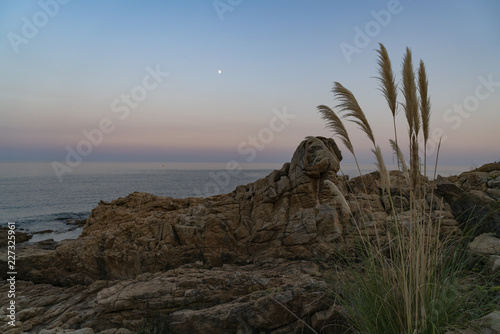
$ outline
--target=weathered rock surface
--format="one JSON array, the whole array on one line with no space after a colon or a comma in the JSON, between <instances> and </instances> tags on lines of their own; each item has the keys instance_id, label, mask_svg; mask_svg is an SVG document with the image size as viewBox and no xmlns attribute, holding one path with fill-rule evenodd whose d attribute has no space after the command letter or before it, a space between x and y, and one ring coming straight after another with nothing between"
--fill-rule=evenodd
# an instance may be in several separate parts
<instances>
[{"instance_id":1,"label":"weathered rock surface","mask_svg":"<svg viewBox=\"0 0 500 334\"><path fill-rule=\"evenodd\" d=\"M322 333L344 333L342 310L326 298L326 286L320 270L315 262L348 255L360 230L376 240L384 242L388 223L391 219L391 204L387 195L383 194L378 171L351 180L337 175L341 154L333 140L320 137L309 137L298 146L291 161L265 178L237 188L232 193L204 198L173 199L142 193L134 193L109 203L101 202L92 212L79 239L56 244L47 243L18 248L18 326L14 329L0 324L0 331L36 333L42 329L50 333L76 331L81 334L94 332L109 333L149 332L152 328L171 333L307 333L309 326ZM433 209L431 220L440 220L443 233L458 233L458 226L448 204L431 195L421 199L422 208ZM391 171L392 196L402 225L409 224L409 190L401 173ZM3 306L7 302L6 286L0 287L0 302ZM0 316L5 318L6 309L1 309Z\"/></svg>"},{"instance_id":2,"label":"weathered rock surface","mask_svg":"<svg viewBox=\"0 0 500 334\"><path fill-rule=\"evenodd\" d=\"M49 255L23 257L20 263L22 277L33 282L63 285L76 284L89 284L97 279L129 279L145 272L164 271L188 263L199 261L208 266L220 266L226 263L245 264L271 257L276 258L299 259L327 256L332 249L331 243L340 243L344 224L339 216L340 203L323 181L327 179L338 185L337 173L341 155L334 141L330 139L312 137L300 144L291 161L265 178L248 185L239 187L230 194L203 198L172 199L143 193L134 193L109 203L102 202L93 210L81 235L78 239L60 246Z\"/></svg>"},{"instance_id":3,"label":"weathered rock surface","mask_svg":"<svg viewBox=\"0 0 500 334\"><path fill-rule=\"evenodd\" d=\"M500 239L496 237L494 233L484 233L474 238L473 241L468 244L468 248L470 252L480 257L485 262L490 274L497 275L500 270ZM484 327L480 334L489 334L487 333L495 334L500 333L500 311L493 311L479 320Z\"/></svg>"},{"instance_id":4,"label":"weathered rock surface","mask_svg":"<svg viewBox=\"0 0 500 334\"><path fill-rule=\"evenodd\" d=\"M318 329L330 325L330 333L338 332L343 318L336 309L332 308L326 294L326 284L321 280L318 266L311 262L300 261L271 260L245 266L225 265L219 268L208 269L201 264L191 264L163 272L141 274L132 280L116 281L96 281L88 286L58 287L47 284L35 284L23 281L18 282L17 288L20 293L18 301L17 327L7 333L19 333L23 331L36 333L42 329L59 333L65 330L86 328L89 333L115 333L119 328L121 333L135 333L142 329L146 332L164 325L172 333L250 333L260 329L266 329L271 333L290 333L306 327L293 314L310 324L314 316ZM7 293L6 288L3 284L0 291L2 303ZM1 308L0 317L5 318L6 308ZM329 312L329 317L325 319L324 312ZM2 330L9 328L3 325Z\"/></svg>"},{"instance_id":5,"label":"weathered rock surface","mask_svg":"<svg viewBox=\"0 0 500 334\"><path fill-rule=\"evenodd\" d=\"M494 274L500 271L500 239L496 237L493 233L486 233L478 236L471 242L468 245L469 251L483 259L489 269L490 273Z\"/></svg>"},{"instance_id":6,"label":"weathered rock surface","mask_svg":"<svg viewBox=\"0 0 500 334\"><path fill-rule=\"evenodd\" d=\"M460 222L463 229L470 231L476 236L485 233L494 233L500 237L500 163L489 163L473 171L463 173L459 175L446 178L438 177L436 193L443 197L450 206L456 219Z\"/></svg>"},{"instance_id":7,"label":"weathered rock surface","mask_svg":"<svg viewBox=\"0 0 500 334\"><path fill-rule=\"evenodd\" d=\"M468 245L470 250L477 254L485 256L496 255L500 255L500 239L496 238L493 234L489 233L487 234L483 234L477 237Z\"/></svg>"}]
</instances>

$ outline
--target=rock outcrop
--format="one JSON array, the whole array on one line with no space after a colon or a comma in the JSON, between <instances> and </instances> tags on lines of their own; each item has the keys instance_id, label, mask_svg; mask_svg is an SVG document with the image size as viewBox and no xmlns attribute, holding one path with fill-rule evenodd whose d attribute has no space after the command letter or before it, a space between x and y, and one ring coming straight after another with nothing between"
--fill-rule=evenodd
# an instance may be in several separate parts
<instances>
[{"instance_id":1,"label":"rock outcrop","mask_svg":"<svg viewBox=\"0 0 500 334\"><path fill-rule=\"evenodd\" d=\"M207 266L220 266L224 264L246 264L269 258L302 259L327 256L332 249L332 243L340 243L343 227L347 222L340 222L341 203L323 181L328 180L336 184L340 183L337 176L341 154L333 139L311 137L300 144L291 161L265 178L248 185L240 186L231 193L205 198L172 199L137 192L109 203L102 202L93 210L81 235L78 239L60 246L50 255L25 257L21 259L22 277L33 282L62 285L89 284L98 279L131 279L142 273L164 271L189 263L200 261Z\"/></svg>"},{"instance_id":2,"label":"rock outcrop","mask_svg":"<svg viewBox=\"0 0 500 334\"><path fill-rule=\"evenodd\" d=\"M489 163L475 170L463 173L459 175L446 178L439 177L437 181L437 193L443 197L450 206L455 217L460 222L463 229L470 231L475 235L486 233L494 233L500 237L500 163Z\"/></svg>"},{"instance_id":3,"label":"rock outcrop","mask_svg":"<svg viewBox=\"0 0 500 334\"><path fill-rule=\"evenodd\" d=\"M14 330L0 324L1 331L26 332L64 333L74 329L77 333L123 333L148 332L153 328L172 333L307 333L310 328L322 333L345 333L342 309L329 301L325 280L318 265L336 257L349 255L360 230L380 242L386 239L386 227L391 218L390 198L382 191L379 172L352 179L338 175L342 155L334 141L321 137L309 137L299 145L290 163L251 184L239 186L232 193L204 198L173 199L137 192L109 203L101 202L92 212L79 238L54 245L47 243L18 249L18 280L19 302L18 327ZM440 219L442 232L455 233L459 228L447 203L432 195L422 199L422 207L433 209L431 218ZM401 173L391 172L391 184L399 186L390 190L403 225L409 213L409 190ZM0 302L5 304L6 292L0 288Z\"/></svg>"}]
</instances>

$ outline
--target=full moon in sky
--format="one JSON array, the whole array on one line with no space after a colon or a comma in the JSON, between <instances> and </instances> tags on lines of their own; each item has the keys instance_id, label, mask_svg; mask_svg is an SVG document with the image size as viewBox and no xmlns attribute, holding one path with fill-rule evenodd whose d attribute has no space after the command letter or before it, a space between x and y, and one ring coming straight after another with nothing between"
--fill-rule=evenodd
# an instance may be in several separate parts
<instances>
[{"instance_id":1,"label":"full moon in sky","mask_svg":"<svg viewBox=\"0 0 500 334\"><path fill-rule=\"evenodd\" d=\"M223 72L219 69L218 72L220 74Z\"/></svg>"}]
</instances>

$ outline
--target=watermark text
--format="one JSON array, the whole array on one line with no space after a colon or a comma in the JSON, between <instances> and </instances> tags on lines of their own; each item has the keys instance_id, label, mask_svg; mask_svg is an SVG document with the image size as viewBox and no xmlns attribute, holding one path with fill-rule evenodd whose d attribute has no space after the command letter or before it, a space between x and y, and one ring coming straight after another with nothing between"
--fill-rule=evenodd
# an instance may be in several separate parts
<instances>
[{"instance_id":1,"label":"watermark text","mask_svg":"<svg viewBox=\"0 0 500 334\"><path fill-rule=\"evenodd\" d=\"M7 280L8 288L7 297L9 301L7 308L7 321L10 326L15 326L16 322L16 277L17 273L16 268L16 240L15 236L16 232L16 226L15 222L8 222L8 230L7 237L8 241L7 252Z\"/></svg>"}]
</instances>

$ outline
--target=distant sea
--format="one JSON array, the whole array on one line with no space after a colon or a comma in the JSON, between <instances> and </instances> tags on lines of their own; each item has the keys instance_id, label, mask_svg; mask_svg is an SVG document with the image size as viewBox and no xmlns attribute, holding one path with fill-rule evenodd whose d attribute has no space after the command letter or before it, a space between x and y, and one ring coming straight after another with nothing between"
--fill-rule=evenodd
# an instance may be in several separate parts
<instances>
[{"instance_id":1,"label":"distant sea","mask_svg":"<svg viewBox=\"0 0 500 334\"><path fill-rule=\"evenodd\" d=\"M39 232L29 241L33 242L49 239L60 240L78 237L82 230L68 223L87 218L93 208L102 200L108 202L136 191L151 193L155 195L177 198L208 196L230 192L240 185L248 184L266 176L273 170L281 168L283 164L238 164L239 170L234 170L235 165L227 168L226 164L216 163L167 163L83 162L70 173L64 174L62 183L57 177L50 163L32 162L5 162L0 164L0 226L6 226L8 222L16 222L17 228L33 233ZM456 175L468 169L462 166L441 166L437 173L443 176ZM359 175L357 169L351 165L342 165L343 173L352 177ZM375 166L362 166L362 174L374 171ZM49 230L54 232L38 233Z\"/></svg>"}]
</instances>

